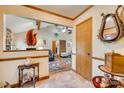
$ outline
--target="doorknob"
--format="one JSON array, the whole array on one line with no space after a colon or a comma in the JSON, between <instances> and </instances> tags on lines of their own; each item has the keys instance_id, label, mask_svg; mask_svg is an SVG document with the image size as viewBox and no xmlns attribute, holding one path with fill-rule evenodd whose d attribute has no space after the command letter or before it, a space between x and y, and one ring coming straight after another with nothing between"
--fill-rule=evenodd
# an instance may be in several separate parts
<instances>
[{"instance_id":1,"label":"doorknob","mask_svg":"<svg viewBox=\"0 0 124 93\"><path fill-rule=\"evenodd\" d=\"M90 55L90 53L87 54Z\"/></svg>"}]
</instances>

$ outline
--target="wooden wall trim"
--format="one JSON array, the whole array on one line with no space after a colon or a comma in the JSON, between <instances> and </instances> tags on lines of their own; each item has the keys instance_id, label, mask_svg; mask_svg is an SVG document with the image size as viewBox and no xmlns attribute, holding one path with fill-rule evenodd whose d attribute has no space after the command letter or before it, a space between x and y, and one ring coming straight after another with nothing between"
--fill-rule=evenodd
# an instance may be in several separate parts
<instances>
[{"instance_id":1,"label":"wooden wall trim","mask_svg":"<svg viewBox=\"0 0 124 93\"><path fill-rule=\"evenodd\" d=\"M84 10L76 16L74 18L65 16L54 12L51 12L47 10L36 7L32 5L21 5L25 7L26 7L39 11L43 12L54 15L60 17L67 19L72 20L72 21L76 19L90 9L95 5L91 5Z\"/></svg>"},{"instance_id":2,"label":"wooden wall trim","mask_svg":"<svg viewBox=\"0 0 124 93\"><path fill-rule=\"evenodd\" d=\"M39 8L31 5L21 5L35 10L36 10L50 14L60 17L65 18L71 20L72 20L74 19L66 16L65 16L52 12Z\"/></svg>"},{"instance_id":3,"label":"wooden wall trim","mask_svg":"<svg viewBox=\"0 0 124 93\"><path fill-rule=\"evenodd\" d=\"M11 84L11 87L14 88L19 88L19 83L14 83L16 84ZM45 77L41 77L40 76L39 81L42 80L49 79L49 76L43 76Z\"/></svg>"},{"instance_id":4,"label":"wooden wall trim","mask_svg":"<svg viewBox=\"0 0 124 93\"><path fill-rule=\"evenodd\" d=\"M42 49L40 50L5 50L2 52L27 52L40 51L48 51L48 49Z\"/></svg>"},{"instance_id":5,"label":"wooden wall trim","mask_svg":"<svg viewBox=\"0 0 124 93\"><path fill-rule=\"evenodd\" d=\"M45 77L40 77L39 80L40 82L40 80L49 79L50 76L43 76Z\"/></svg>"},{"instance_id":6,"label":"wooden wall trim","mask_svg":"<svg viewBox=\"0 0 124 93\"><path fill-rule=\"evenodd\" d=\"M81 24L82 24L91 19L92 21L93 17L91 15L90 17L84 20L77 24L76 23L76 27Z\"/></svg>"},{"instance_id":7,"label":"wooden wall trim","mask_svg":"<svg viewBox=\"0 0 124 93\"><path fill-rule=\"evenodd\" d=\"M75 20L76 19L83 14L93 7L93 5L91 5L88 7L83 11L75 17L72 19Z\"/></svg>"},{"instance_id":8,"label":"wooden wall trim","mask_svg":"<svg viewBox=\"0 0 124 93\"><path fill-rule=\"evenodd\" d=\"M28 58L42 58L49 57L49 55L44 55L42 56L29 56L21 57L9 58L0 58L0 62L7 61L18 60L22 60Z\"/></svg>"},{"instance_id":9,"label":"wooden wall trim","mask_svg":"<svg viewBox=\"0 0 124 93\"><path fill-rule=\"evenodd\" d=\"M105 59L97 57L92 57L92 59L103 61L105 61Z\"/></svg>"}]
</instances>

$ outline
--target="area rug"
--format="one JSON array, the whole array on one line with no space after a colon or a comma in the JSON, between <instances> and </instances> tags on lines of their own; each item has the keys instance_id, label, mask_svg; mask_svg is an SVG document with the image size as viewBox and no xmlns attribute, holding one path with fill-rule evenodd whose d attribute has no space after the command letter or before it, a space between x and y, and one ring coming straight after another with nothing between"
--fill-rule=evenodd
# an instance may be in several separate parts
<instances>
[{"instance_id":1,"label":"area rug","mask_svg":"<svg viewBox=\"0 0 124 93\"><path fill-rule=\"evenodd\" d=\"M46 81L42 84L37 87L40 88L89 88L93 87L93 86L90 81L87 80L83 78L79 75L76 73L72 71L64 71L66 72L61 72L53 75Z\"/></svg>"},{"instance_id":2,"label":"area rug","mask_svg":"<svg viewBox=\"0 0 124 93\"><path fill-rule=\"evenodd\" d=\"M70 58L62 58L60 59L59 59L52 61L49 62L49 70L50 72L55 71L60 71L65 69L68 68L68 69L72 67L71 66L72 62Z\"/></svg>"}]
</instances>

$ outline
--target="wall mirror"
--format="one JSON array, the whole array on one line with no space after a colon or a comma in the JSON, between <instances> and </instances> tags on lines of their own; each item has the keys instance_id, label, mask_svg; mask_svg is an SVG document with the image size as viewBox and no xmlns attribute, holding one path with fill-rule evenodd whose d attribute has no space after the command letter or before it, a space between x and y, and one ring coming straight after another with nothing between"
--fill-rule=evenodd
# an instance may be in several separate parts
<instances>
[{"instance_id":1,"label":"wall mirror","mask_svg":"<svg viewBox=\"0 0 124 93\"><path fill-rule=\"evenodd\" d=\"M54 40L57 43L60 41L58 40L66 40L67 43L71 44L72 40L71 41L72 37L71 31L72 33L72 28L70 27L65 26L52 23L46 22L39 20L31 19L23 17L13 15L9 14L5 14L4 17L4 34L6 35L3 35L5 40L4 40L3 44L4 48L3 51L14 51L25 50L29 49L29 48L33 50L33 49L37 50L48 49L52 50L53 42ZM55 47L58 47L59 44L57 44L55 45L58 45ZM28 42L26 41L29 40Z\"/></svg>"},{"instance_id":2,"label":"wall mirror","mask_svg":"<svg viewBox=\"0 0 124 93\"><path fill-rule=\"evenodd\" d=\"M124 6L120 6L116 12L118 15L121 21L124 23Z\"/></svg>"},{"instance_id":3,"label":"wall mirror","mask_svg":"<svg viewBox=\"0 0 124 93\"><path fill-rule=\"evenodd\" d=\"M103 17L100 30L99 36L100 40L104 41L105 42L110 42L120 39L123 35L124 37L124 21L123 23L124 14L123 16L124 12L123 10L124 8L123 6L118 6L118 7L113 15L112 13L106 15L102 14Z\"/></svg>"},{"instance_id":4,"label":"wall mirror","mask_svg":"<svg viewBox=\"0 0 124 93\"><path fill-rule=\"evenodd\" d=\"M103 39L107 41L108 40L113 40L117 38L119 34L119 29L117 25L119 24L116 23L116 19L111 13L109 16L108 14L104 20L105 20L104 25L103 32L102 36L103 35L102 37L105 38Z\"/></svg>"}]
</instances>

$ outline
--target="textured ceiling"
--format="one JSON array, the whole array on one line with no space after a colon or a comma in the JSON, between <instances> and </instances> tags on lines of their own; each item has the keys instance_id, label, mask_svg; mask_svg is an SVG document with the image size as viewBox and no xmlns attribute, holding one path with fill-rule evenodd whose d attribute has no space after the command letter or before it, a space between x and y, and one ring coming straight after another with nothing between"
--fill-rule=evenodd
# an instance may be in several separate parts
<instances>
[{"instance_id":1,"label":"textured ceiling","mask_svg":"<svg viewBox=\"0 0 124 93\"><path fill-rule=\"evenodd\" d=\"M49 11L57 14L72 18L74 18L78 15L83 11L84 11L89 7L91 6L89 5L33 5L33 6L38 8L41 9Z\"/></svg>"}]
</instances>

